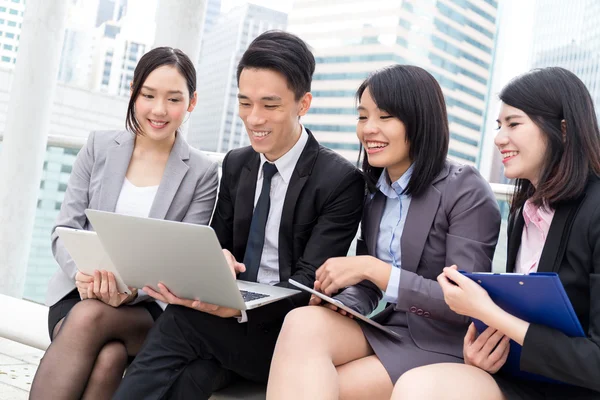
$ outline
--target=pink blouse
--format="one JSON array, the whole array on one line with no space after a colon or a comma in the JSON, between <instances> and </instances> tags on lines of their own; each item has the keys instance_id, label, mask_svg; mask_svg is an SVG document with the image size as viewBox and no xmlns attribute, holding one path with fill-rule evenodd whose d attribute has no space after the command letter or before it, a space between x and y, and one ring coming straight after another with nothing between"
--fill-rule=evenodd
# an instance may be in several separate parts
<instances>
[{"instance_id":1,"label":"pink blouse","mask_svg":"<svg viewBox=\"0 0 600 400\"><path fill-rule=\"evenodd\" d=\"M520 248L518 252L515 268L516 273L528 274L537 271L539 262L541 255L555 211L549 208L537 207L527 200L523 209L523 215L525 223L522 235Z\"/></svg>"}]
</instances>

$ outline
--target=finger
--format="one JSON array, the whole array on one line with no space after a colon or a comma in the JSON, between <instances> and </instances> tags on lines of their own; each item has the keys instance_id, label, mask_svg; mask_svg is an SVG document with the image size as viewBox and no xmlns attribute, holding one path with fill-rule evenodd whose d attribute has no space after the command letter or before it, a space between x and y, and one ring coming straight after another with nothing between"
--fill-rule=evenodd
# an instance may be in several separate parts
<instances>
[{"instance_id":1,"label":"finger","mask_svg":"<svg viewBox=\"0 0 600 400\"><path fill-rule=\"evenodd\" d=\"M458 269L457 265L453 265L449 267L447 267L458 271Z\"/></svg>"},{"instance_id":2,"label":"finger","mask_svg":"<svg viewBox=\"0 0 600 400\"><path fill-rule=\"evenodd\" d=\"M108 276L106 271L102 269L101 273L101 277L102 281L100 285L100 292L102 296L103 300L109 300L108 287Z\"/></svg>"},{"instance_id":3,"label":"finger","mask_svg":"<svg viewBox=\"0 0 600 400\"><path fill-rule=\"evenodd\" d=\"M235 269L236 273L242 273L246 271L246 268L244 264L239 262L235 262Z\"/></svg>"},{"instance_id":4,"label":"finger","mask_svg":"<svg viewBox=\"0 0 600 400\"><path fill-rule=\"evenodd\" d=\"M321 304L322 300L317 296L313 295L312 294L309 303L309 305L317 305Z\"/></svg>"},{"instance_id":5,"label":"finger","mask_svg":"<svg viewBox=\"0 0 600 400\"><path fill-rule=\"evenodd\" d=\"M168 303L167 299L162 296L162 294L149 287L145 286L143 289L143 291L151 297L155 299L159 300L163 302Z\"/></svg>"},{"instance_id":6,"label":"finger","mask_svg":"<svg viewBox=\"0 0 600 400\"><path fill-rule=\"evenodd\" d=\"M95 272L94 270L94 286L93 290L95 294L99 294L100 292L101 277L100 273L101 272L96 270Z\"/></svg>"},{"instance_id":7,"label":"finger","mask_svg":"<svg viewBox=\"0 0 600 400\"><path fill-rule=\"evenodd\" d=\"M320 281L319 280L315 280L313 286L314 290L320 292L321 292L321 289L322 285Z\"/></svg>"},{"instance_id":8,"label":"finger","mask_svg":"<svg viewBox=\"0 0 600 400\"><path fill-rule=\"evenodd\" d=\"M476 338L477 331L475 326L474 323L471 323L464 338L464 347L471 345Z\"/></svg>"},{"instance_id":9,"label":"finger","mask_svg":"<svg viewBox=\"0 0 600 400\"><path fill-rule=\"evenodd\" d=\"M110 296L112 297L117 295L118 294L116 281L113 273L112 272L108 272L108 291Z\"/></svg>"},{"instance_id":10,"label":"finger","mask_svg":"<svg viewBox=\"0 0 600 400\"><path fill-rule=\"evenodd\" d=\"M80 271L78 271L75 279L79 281L86 282L92 282L94 277L92 275L88 275L83 273Z\"/></svg>"},{"instance_id":11,"label":"finger","mask_svg":"<svg viewBox=\"0 0 600 400\"><path fill-rule=\"evenodd\" d=\"M444 273L441 273L437 278L437 282L439 283L444 295L445 297L451 289L455 287L455 285L451 282L448 279Z\"/></svg>"},{"instance_id":12,"label":"finger","mask_svg":"<svg viewBox=\"0 0 600 400\"><path fill-rule=\"evenodd\" d=\"M502 368L503 365L505 364L510 351L510 347L511 346L507 345L502 354L499 360L494 363L488 371L490 373L495 373ZM510 340L508 340L508 343L510 343Z\"/></svg>"},{"instance_id":13,"label":"finger","mask_svg":"<svg viewBox=\"0 0 600 400\"><path fill-rule=\"evenodd\" d=\"M325 266L326 262L320 266L316 271L315 274L316 280L322 281L323 275L325 270Z\"/></svg>"},{"instance_id":14,"label":"finger","mask_svg":"<svg viewBox=\"0 0 600 400\"><path fill-rule=\"evenodd\" d=\"M472 345L473 349L477 352L480 352L486 344L492 335L493 335L498 331L494 328L490 327L487 327L479 336L473 343Z\"/></svg>"},{"instance_id":15,"label":"finger","mask_svg":"<svg viewBox=\"0 0 600 400\"><path fill-rule=\"evenodd\" d=\"M94 290L95 286L94 283L90 283L88 284L87 293L87 297L88 299L92 299L96 298L95 293L94 295Z\"/></svg>"},{"instance_id":16,"label":"finger","mask_svg":"<svg viewBox=\"0 0 600 400\"><path fill-rule=\"evenodd\" d=\"M505 335L501 335L501 338L497 345L490 355L489 360L492 365L495 365L502 357L510 343L510 339Z\"/></svg>"},{"instance_id":17,"label":"finger","mask_svg":"<svg viewBox=\"0 0 600 400\"><path fill-rule=\"evenodd\" d=\"M448 280L453 281L456 285L460 286L468 283L469 282L474 282L469 278L465 277L464 275L457 271L457 269L447 267L443 269L443 272Z\"/></svg>"},{"instance_id":18,"label":"finger","mask_svg":"<svg viewBox=\"0 0 600 400\"><path fill-rule=\"evenodd\" d=\"M330 303L323 303L323 306L337 312L338 308L338 307Z\"/></svg>"},{"instance_id":19,"label":"finger","mask_svg":"<svg viewBox=\"0 0 600 400\"><path fill-rule=\"evenodd\" d=\"M329 276L325 276L323 280L321 280L321 289L320 291L325 294L330 295L332 288L333 290L332 284L333 286L333 281Z\"/></svg>"},{"instance_id":20,"label":"finger","mask_svg":"<svg viewBox=\"0 0 600 400\"><path fill-rule=\"evenodd\" d=\"M195 308L201 311L211 313L218 311L220 307L216 305L208 303L197 301L191 301L189 307Z\"/></svg>"},{"instance_id":21,"label":"finger","mask_svg":"<svg viewBox=\"0 0 600 400\"><path fill-rule=\"evenodd\" d=\"M483 354L488 356L490 363L493 363L497 361L501 353L496 357L498 358L491 359L493 353L497 347L504 336L504 334L500 331L496 331L487 341L483 347L481 351Z\"/></svg>"}]
</instances>

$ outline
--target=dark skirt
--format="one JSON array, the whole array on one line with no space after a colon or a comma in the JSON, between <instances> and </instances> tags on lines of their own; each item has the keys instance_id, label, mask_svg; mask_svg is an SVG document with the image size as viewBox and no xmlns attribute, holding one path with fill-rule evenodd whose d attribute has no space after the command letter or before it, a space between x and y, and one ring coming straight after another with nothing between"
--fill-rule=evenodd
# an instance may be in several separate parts
<instances>
[{"instance_id":1,"label":"dark skirt","mask_svg":"<svg viewBox=\"0 0 600 400\"><path fill-rule=\"evenodd\" d=\"M404 337L401 341L393 338L389 335L376 328L366 324L360 324L364 334L370 345L388 373L393 384L406 372L415 368L427 365L439 363L463 363L463 359L455 357L450 355L427 351L419 348L413 340L407 324L406 315L404 315L405 319L401 325L387 326ZM378 320L378 322L385 326L385 320Z\"/></svg>"},{"instance_id":2,"label":"dark skirt","mask_svg":"<svg viewBox=\"0 0 600 400\"><path fill-rule=\"evenodd\" d=\"M75 305L81 300L77 288L72 291L55 304L50 306L48 316L48 327L51 341L53 339L52 334L56 325L64 318ZM154 321L160 316L163 310L161 308L155 301L144 301L129 307L143 307L147 309Z\"/></svg>"},{"instance_id":3,"label":"dark skirt","mask_svg":"<svg viewBox=\"0 0 600 400\"><path fill-rule=\"evenodd\" d=\"M525 380L520 379L500 373L492 375L507 400L545 400L549 399L556 400L562 399L567 400L575 399L580 400L596 400L600 399L600 392L593 391L585 388L554 383Z\"/></svg>"}]
</instances>

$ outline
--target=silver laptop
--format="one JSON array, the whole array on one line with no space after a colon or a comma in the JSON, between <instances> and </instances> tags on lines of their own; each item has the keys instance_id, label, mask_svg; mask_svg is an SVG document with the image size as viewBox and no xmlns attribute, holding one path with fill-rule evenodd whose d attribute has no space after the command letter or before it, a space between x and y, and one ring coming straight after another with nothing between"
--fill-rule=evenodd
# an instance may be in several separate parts
<instances>
[{"instance_id":1,"label":"silver laptop","mask_svg":"<svg viewBox=\"0 0 600 400\"><path fill-rule=\"evenodd\" d=\"M194 299L213 304L243 310L253 309L299 293L297 290L244 281L236 281L226 261L214 230L208 226L155 219L130 216L96 210L86 209L86 214L111 260L123 281L129 286L140 288L147 286L157 290L157 283L162 283L174 294L181 298Z\"/></svg>"}]
</instances>

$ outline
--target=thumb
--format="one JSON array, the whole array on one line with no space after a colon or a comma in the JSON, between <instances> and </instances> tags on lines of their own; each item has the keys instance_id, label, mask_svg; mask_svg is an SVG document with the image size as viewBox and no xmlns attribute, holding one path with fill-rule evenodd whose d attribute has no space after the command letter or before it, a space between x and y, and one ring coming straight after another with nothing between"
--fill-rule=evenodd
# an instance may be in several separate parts
<instances>
[{"instance_id":1,"label":"thumb","mask_svg":"<svg viewBox=\"0 0 600 400\"><path fill-rule=\"evenodd\" d=\"M242 263L236 262L234 268L237 273L241 273L246 271L246 268L244 264Z\"/></svg>"},{"instance_id":2,"label":"thumb","mask_svg":"<svg viewBox=\"0 0 600 400\"><path fill-rule=\"evenodd\" d=\"M320 292L321 290L321 282L317 280L315 280L314 283L314 290Z\"/></svg>"}]
</instances>

